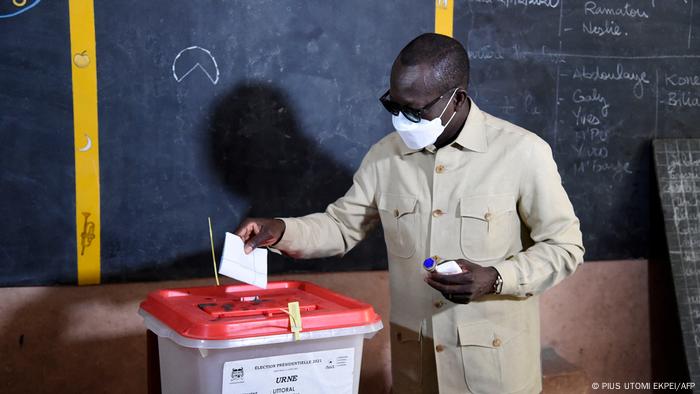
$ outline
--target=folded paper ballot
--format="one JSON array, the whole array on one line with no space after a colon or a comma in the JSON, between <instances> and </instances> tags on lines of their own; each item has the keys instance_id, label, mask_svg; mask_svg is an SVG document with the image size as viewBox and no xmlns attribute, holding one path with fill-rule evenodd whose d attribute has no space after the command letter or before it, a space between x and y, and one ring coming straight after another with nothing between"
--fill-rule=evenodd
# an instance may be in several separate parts
<instances>
[{"instance_id":1,"label":"folded paper ballot","mask_svg":"<svg viewBox=\"0 0 700 394\"><path fill-rule=\"evenodd\" d=\"M224 275L237 280L254 285L261 288L266 288L267 284L267 249L263 248L256 248L249 254L244 254L244 244L241 238L236 235L227 232L219 269L219 274Z\"/></svg>"}]
</instances>

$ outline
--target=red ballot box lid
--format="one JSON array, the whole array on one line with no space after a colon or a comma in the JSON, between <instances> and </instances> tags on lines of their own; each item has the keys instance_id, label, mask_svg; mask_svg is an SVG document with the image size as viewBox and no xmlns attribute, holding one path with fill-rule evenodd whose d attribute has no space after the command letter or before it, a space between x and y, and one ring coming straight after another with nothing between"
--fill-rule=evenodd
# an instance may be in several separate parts
<instances>
[{"instance_id":1,"label":"red ballot box lid","mask_svg":"<svg viewBox=\"0 0 700 394\"><path fill-rule=\"evenodd\" d=\"M139 307L184 337L206 340L223 340L283 334L291 333L289 316L286 311L290 302L299 302L303 331L314 331L368 325L382 320L372 306L308 282L298 281L277 281L268 283L267 290L250 285L229 285L158 290L150 293Z\"/></svg>"}]
</instances>

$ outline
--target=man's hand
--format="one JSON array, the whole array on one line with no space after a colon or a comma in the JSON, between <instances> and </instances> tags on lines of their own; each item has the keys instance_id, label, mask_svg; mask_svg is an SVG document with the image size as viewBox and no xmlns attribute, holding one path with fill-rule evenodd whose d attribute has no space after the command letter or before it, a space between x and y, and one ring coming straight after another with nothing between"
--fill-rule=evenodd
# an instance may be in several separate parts
<instances>
[{"instance_id":1,"label":"man's hand","mask_svg":"<svg viewBox=\"0 0 700 394\"><path fill-rule=\"evenodd\" d=\"M271 246L278 242L285 230L285 223L280 219L252 218L246 218L241 224L235 232L244 242L244 252L248 254L258 247Z\"/></svg>"},{"instance_id":2,"label":"man's hand","mask_svg":"<svg viewBox=\"0 0 700 394\"><path fill-rule=\"evenodd\" d=\"M425 279L426 283L442 293L445 298L455 303L466 304L485 295L493 292L493 286L497 279L498 273L496 269L492 267L484 267L463 259L456 260L462 269L463 273L458 274L446 275L435 272L431 272Z\"/></svg>"}]
</instances>

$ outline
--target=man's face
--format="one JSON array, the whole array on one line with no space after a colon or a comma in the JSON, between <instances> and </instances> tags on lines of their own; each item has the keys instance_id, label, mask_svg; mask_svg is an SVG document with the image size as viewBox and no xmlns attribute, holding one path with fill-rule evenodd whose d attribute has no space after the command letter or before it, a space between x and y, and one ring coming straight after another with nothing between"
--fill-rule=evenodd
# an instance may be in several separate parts
<instances>
[{"instance_id":1,"label":"man's face","mask_svg":"<svg viewBox=\"0 0 700 394\"><path fill-rule=\"evenodd\" d=\"M422 64L410 66L404 66L398 60L393 64L390 80L390 99L395 102L416 109L421 109L441 95L445 95L422 113L422 119L431 120L439 116L447 104L449 97L448 92L438 92L434 87L436 85L432 69L428 65Z\"/></svg>"}]
</instances>

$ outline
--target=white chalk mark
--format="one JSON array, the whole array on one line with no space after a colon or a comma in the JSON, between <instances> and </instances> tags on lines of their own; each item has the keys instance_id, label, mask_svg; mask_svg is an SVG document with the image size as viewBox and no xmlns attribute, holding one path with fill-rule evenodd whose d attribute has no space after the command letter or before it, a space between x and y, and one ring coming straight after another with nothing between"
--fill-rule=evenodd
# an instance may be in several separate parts
<instances>
[{"instance_id":1,"label":"white chalk mark","mask_svg":"<svg viewBox=\"0 0 700 394\"><path fill-rule=\"evenodd\" d=\"M562 59L557 59L556 73L557 77L556 79L555 96L554 119L554 133L553 150L556 156L558 140L559 108L560 99L559 97L560 79L560 66L562 62ZM562 42L560 39L559 44L559 50L561 53L562 46Z\"/></svg>"},{"instance_id":2,"label":"white chalk mark","mask_svg":"<svg viewBox=\"0 0 700 394\"><path fill-rule=\"evenodd\" d=\"M656 92L655 101L655 123L654 134L654 138L657 138L658 132L658 125L659 121L658 117L659 101L659 74L658 69L655 70L656 80L656 85L655 94Z\"/></svg>"},{"instance_id":3,"label":"white chalk mark","mask_svg":"<svg viewBox=\"0 0 700 394\"><path fill-rule=\"evenodd\" d=\"M692 48L691 47L692 28L693 26L693 10L694 0L691 0L690 5L690 9L689 16L690 20L689 23L688 42L688 49Z\"/></svg>"},{"instance_id":4,"label":"white chalk mark","mask_svg":"<svg viewBox=\"0 0 700 394\"><path fill-rule=\"evenodd\" d=\"M187 77L191 73L197 68L201 69L210 81L215 85L219 82L219 74L220 76L218 65L214 57L209 50L203 48L198 46L191 46L184 49L177 54L173 62L172 67L172 73L175 80L179 83ZM176 65L181 55L188 51L193 51L198 50L204 52L211 60L213 64L215 70L215 74L214 78L208 70L198 62L196 63L186 72L179 77L176 70Z\"/></svg>"},{"instance_id":5,"label":"white chalk mark","mask_svg":"<svg viewBox=\"0 0 700 394\"><path fill-rule=\"evenodd\" d=\"M599 59L608 59L631 60L643 60L666 59L700 59L700 55L650 55L636 56L614 55L595 55L589 54L567 53L545 52L545 48L543 48L542 52L524 51L520 52L521 55L526 56L538 57L541 56L580 58Z\"/></svg>"},{"instance_id":6,"label":"white chalk mark","mask_svg":"<svg viewBox=\"0 0 700 394\"><path fill-rule=\"evenodd\" d=\"M87 140L87 141L86 145L82 148L78 149L80 150L78 151L85 152L91 149L92 145L92 141L89 135L85 134L84 134Z\"/></svg>"},{"instance_id":7,"label":"white chalk mark","mask_svg":"<svg viewBox=\"0 0 700 394\"><path fill-rule=\"evenodd\" d=\"M0 13L0 19L6 18L10 18L16 16L25 12L39 4L42 0L37 0L27 6L27 0L13 0L12 3L16 8L11 13L5 14Z\"/></svg>"},{"instance_id":8,"label":"white chalk mark","mask_svg":"<svg viewBox=\"0 0 700 394\"><path fill-rule=\"evenodd\" d=\"M680 238L674 241L669 239L669 249L676 249L676 245L680 249L682 249L680 237L677 238ZM694 338L697 335L695 330L696 326L694 315L690 312L691 332ZM664 144L664 151L666 163L670 163L669 152L669 148L667 144ZM688 300L687 292L688 286L688 279L686 275L682 275L686 294L685 299ZM680 258L681 272L685 272L686 268L686 260L681 256ZM674 211L673 217L676 232L678 232L678 221ZM696 343L695 350L696 354L695 359L700 359L700 354ZM677 156L680 153L678 149L678 144L676 140L675 145L675 152ZM676 207L673 203L671 209L675 211ZM683 201L687 201L684 194L682 195ZM673 183L674 179L669 179L668 182ZM670 218L665 218L666 222L670 220ZM673 193L671 193L672 201L673 199ZM672 242L675 245L671 245Z\"/></svg>"},{"instance_id":9,"label":"white chalk mark","mask_svg":"<svg viewBox=\"0 0 700 394\"><path fill-rule=\"evenodd\" d=\"M563 0L561 0L560 5L559 3L560 11L559 20L558 33L558 37L561 37L562 31L563 12Z\"/></svg>"}]
</instances>

